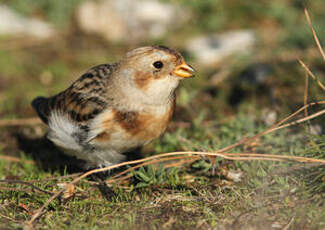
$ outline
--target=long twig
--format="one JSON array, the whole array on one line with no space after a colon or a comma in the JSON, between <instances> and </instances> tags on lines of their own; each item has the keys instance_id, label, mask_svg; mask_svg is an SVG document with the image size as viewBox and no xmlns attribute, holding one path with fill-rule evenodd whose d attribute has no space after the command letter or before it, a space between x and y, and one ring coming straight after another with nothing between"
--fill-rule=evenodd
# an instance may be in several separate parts
<instances>
[{"instance_id":1,"label":"long twig","mask_svg":"<svg viewBox=\"0 0 325 230\"><path fill-rule=\"evenodd\" d=\"M304 105L305 107L308 103L308 97L309 81L309 75L307 71L305 69L305 83L304 98ZM308 115L308 109L306 106L305 111L305 117L309 116Z\"/></svg>"},{"instance_id":2,"label":"long twig","mask_svg":"<svg viewBox=\"0 0 325 230\"><path fill-rule=\"evenodd\" d=\"M323 114L325 114L325 110L322 110L313 114L297 120L281 126L273 128L274 129L268 130L270 131L266 133L268 133L272 132L276 130L277 130L291 126L307 121L311 121L310 120Z\"/></svg>"},{"instance_id":3,"label":"long twig","mask_svg":"<svg viewBox=\"0 0 325 230\"><path fill-rule=\"evenodd\" d=\"M183 165L187 163L191 163L199 159L201 159L201 157L197 156L180 156L176 157L172 157L164 158L158 161L158 160L154 162L153 161L142 163L144 164L139 164L128 169L123 171L118 175L120 177L116 177L117 175L114 177L106 181L106 183L113 183L120 184L124 181L128 179L134 175L131 174L127 175L122 177L121 176L131 171L143 166L156 163L167 161L176 160L176 159L181 161L175 162L173 162L169 164L165 164L162 166L166 169L172 167L177 167Z\"/></svg>"},{"instance_id":4,"label":"long twig","mask_svg":"<svg viewBox=\"0 0 325 230\"><path fill-rule=\"evenodd\" d=\"M166 161L178 160L186 158L188 158L188 156L176 156L174 157L169 157L152 161L148 162L145 162L129 168L119 173L108 180L107 179L106 183L110 183L114 182L123 175L136 169L147 165L154 164ZM192 156L196 158L194 159L198 159L200 158L196 156Z\"/></svg>"},{"instance_id":5,"label":"long twig","mask_svg":"<svg viewBox=\"0 0 325 230\"><path fill-rule=\"evenodd\" d=\"M64 188L63 188L57 192L44 203L42 207L37 210L30 220L25 223L27 226L31 226L36 219L40 217L46 207L55 199L59 196L65 191L67 187L74 185L84 178L92 174L107 171L127 165L131 165L140 163L145 162L159 158L166 157L181 155L187 155L191 156L195 155L216 156L231 160L266 160L281 161L288 160L309 163L314 163L325 164L325 160L309 158L292 156L287 156L266 154L246 153L218 153L196 152L173 152L169 153L166 153L153 156L138 160L130 161L106 167L105 168L95 169L87 172L75 179L71 182Z\"/></svg>"},{"instance_id":6,"label":"long twig","mask_svg":"<svg viewBox=\"0 0 325 230\"><path fill-rule=\"evenodd\" d=\"M319 50L322 56L324 61L325 61L325 54L321 45L318 38L316 33L313 27L309 14L307 9L305 7L304 11L306 18L306 19L313 34L314 39Z\"/></svg>"},{"instance_id":7,"label":"long twig","mask_svg":"<svg viewBox=\"0 0 325 230\"><path fill-rule=\"evenodd\" d=\"M305 69L308 73L316 82L321 88L321 89L325 91L325 87L323 83L319 80L318 79L312 72L308 67L302 60L298 59L299 64Z\"/></svg>"},{"instance_id":8,"label":"long twig","mask_svg":"<svg viewBox=\"0 0 325 230\"><path fill-rule=\"evenodd\" d=\"M231 160L257 160L280 161L285 161L292 160L300 162L311 163L325 164L325 160L320 160L311 158L307 158L294 156L289 156L277 155L261 153L228 153L224 154L212 153L202 153L203 155L216 156ZM182 155L184 156L167 157L156 160L153 160L142 163L123 171L106 181L106 183L118 183L118 181L128 179L133 175L124 176L126 177L121 177L129 172L141 167L166 161L187 159L187 162L192 162L196 160L201 159L201 157L194 155L191 156L187 155ZM171 154L196 154L201 155L200 152L192 152L175 152ZM174 167L179 164L172 163L164 166L165 168Z\"/></svg>"},{"instance_id":9,"label":"long twig","mask_svg":"<svg viewBox=\"0 0 325 230\"><path fill-rule=\"evenodd\" d=\"M262 159L264 160L279 161L283 161L292 160L300 162L317 163L325 164L325 160L321 160L310 158L299 157L295 156L291 156L277 155L261 153L228 153L224 154L212 153L202 153L203 155L216 156L231 160L258 160ZM187 152L178 152L170 153L173 155L180 154L184 156L179 156L162 158L166 156L158 155L161 159L148 161L129 168L123 171L106 181L106 183L112 183L117 181L121 176L126 174L136 169L144 166L158 163L166 161L186 159L191 159L189 162L200 159L200 157L195 155L191 156L185 155L182 154L196 154L201 155L200 152ZM174 164L168 165L166 166L169 167L174 166Z\"/></svg>"}]
</instances>

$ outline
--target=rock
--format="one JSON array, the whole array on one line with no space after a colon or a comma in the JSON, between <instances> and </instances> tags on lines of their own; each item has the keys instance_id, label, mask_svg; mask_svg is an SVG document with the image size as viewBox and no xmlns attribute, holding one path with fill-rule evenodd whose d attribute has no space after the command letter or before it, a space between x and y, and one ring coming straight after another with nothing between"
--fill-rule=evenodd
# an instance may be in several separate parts
<instances>
[{"instance_id":1,"label":"rock","mask_svg":"<svg viewBox=\"0 0 325 230\"><path fill-rule=\"evenodd\" d=\"M313 135L321 135L325 133L324 128L325 127L320 124L315 124L313 125L309 125L309 133Z\"/></svg>"},{"instance_id":2,"label":"rock","mask_svg":"<svg viewBox=\"0 0 325 230\"><path fill-rule=\"evenodd\" d=\"M267 126L271 126L275 124L276 124L278 117L278 115L276 111L274 110L268 109L266 108L262 110L262 117L261 117L263 121L264 121Z\"/></svg>"},{"instance_id":3,"label":"rock","mask_svg":"<svg viewBox=\"0 0 325 230\"><path fill-rule=\"evenodd\" d=\"M49 24L38 19L27 18L17 13L8 7L4 5L0 5L0 35L21 36L27 35L28 36L35 37L39 39L46 39L54 35L55 31L53 27Z\"/></svg>"},{"instance_id":4,"label":"rock","mask_svg":"<svg viewBox=\"0 0 325 230\"><path fill-rule=\"evenodd\" d=\"M240 55L247 54L251 52L256 42L256 38L254 32L247 30L239 30L237 31L232 31L221 34L217 34L202 36L189 40L186 45L186 50L191 54L197 59L198 64L205 66L211 66L217 64L225 58L232 55Z\"/></svg>"},{"instance_id":5,"label":"rock","mask_svg":"<svg viewBox=\"0 0 325 230\"><path fill-rule=\"evenodd\" d=\"M227 170L224 176L229 180L231 180L235 182L241 182L243 177L243 173L239 171L229 170Z\"/></svg>"},{"instance_id":6,"label":"rock","mask_svg":"<svg viewBox=\"0 0 325 230\"><path fill-rule=\"evenodd\" d=\"M108 41L119 42L130 42L137 43L149 38L158 38L164 35L168 30L175 29L184 24L185 21L189 18L187 12L179 6L161 2L157 0L107 0L93 1L87 0L78 7L76 15L78 25L83 32L90 34L95 34L105 37Z\"/></svg>"}]
</instances>

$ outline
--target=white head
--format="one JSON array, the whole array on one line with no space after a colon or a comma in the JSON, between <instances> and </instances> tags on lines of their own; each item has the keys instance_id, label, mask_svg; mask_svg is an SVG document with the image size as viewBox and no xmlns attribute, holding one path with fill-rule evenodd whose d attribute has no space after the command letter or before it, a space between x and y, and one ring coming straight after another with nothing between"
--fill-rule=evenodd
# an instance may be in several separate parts
<instances>
[{"instance_id":1,"label":"white head","mask_svg":"<svg viewBox=\"0 0 325 230\"><path fill-rule=\"evenodd\" d=\"M144 104L148 104L157 105L164 104L174 97L174 92L178 85L180 80L193 76L194 70L192 67L185 63L184 59L177 51L161 46L154 46L150 47L144 47L133 50L127 53L125 57L120 62L116 77L112 79L119 85L121 90L124 91L124 95Z\"/></svg>"}]
</instances>

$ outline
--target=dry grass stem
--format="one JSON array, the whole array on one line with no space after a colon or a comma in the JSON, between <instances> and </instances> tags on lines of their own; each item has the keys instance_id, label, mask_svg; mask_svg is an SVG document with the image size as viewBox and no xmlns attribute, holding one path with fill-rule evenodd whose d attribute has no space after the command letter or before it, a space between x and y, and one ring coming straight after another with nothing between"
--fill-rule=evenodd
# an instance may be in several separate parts
<instances>
[{"instance_id":1,"label":"dry grass stem","mask_svg":"<svg viewBox=\"0 0 325 230\"><path fill-rule=\"evenodd\" d=\"M281 126L273 128L274 129L268 130L270 131L266 133L268 133L272 132L276 130L277 130L291 126L307 121L311 121L310 120L323 114L325 114L325 110L322 110L313 114L297 120Z\"/></svg>"},{"instance_id":2,"label":"dry grass stem","mask_svg":"<svg viewBox=\"0 0 325 230\"><path fill-rule=\"evenodd\" d=\"M156 164L162 162L169 161L178 160L186 158L189 158L186 156L177 156L173 157L169 157L161 159L155 160L149 162L145 162L129 168L123 171L112 177L108 180L107 179L106 183L110 183L114 182L121 176L136 169L147 165ZM200 157L196 157L197 159Z\"/></svg>"},{"instance_id":3,"label":"dry grass stem","mask_svg":"<svg viewBox=\"0 0 325 230\"><path fill-rule=\"evenodd\" d=\"M309 27L310 27L315 41L317 46L324 61L325 61L325 54L321 45L318 38L316 33L313 27L309 14L307 9L305 7L304 12L306 17L307 23L308 21Z\"/></svg>"},{"instance_id":4,"label":"dry grass stem","mask_svg":"<svg viewBox=\"0 0 325 230\"><path fill-rule=\"evenodd\" d=\"M308 102L308 96L309 80L309 75L307 71L305 69L305 83L304 98L304 106L308 105L307 104ZM305 110L305 115L307 118L308 114L308 109L306 106Z\"/></svg>"},{"instance_id":5,"label":"dry grass stem","mask_svg":"<svg viewBox=\"0 0 325 230\"><path fill-rule=\"evenodd\" d=\"M173 162L169 164L164 164L163 166L165 169L173 167L180 167L185 165L183 164L189 164L199 159L201 159L201 157L195 156L181 156L177 157L171 157L155 161L143 163L136 166L130 168L121 172L121 173L106 181L106 183L113 183L120 184L124 182L126 180L132 177L134 175L130 174L122 177L121 176L131 171L144 166L153 164L166 161L176 160L176 159L181 161L177 162Z\"/></svg>"},{"instance_id":6,"label":"dry grass stem","mask_svg":"<svg viewBox=\"0 0 325 230\"><path fill-rule=\"evenodd\" d=\"M325 91L325 87L323 83L319 80L318 79L311 71L302 60L298 59L299 64L305 69L308 73L316 82L321 88L321 89Z\"/></svg>"},{"instance_id":7,"label":"dry grass stem","mask_svg":"<svg viewBox=\"0 0 325 230\"><path fill-rule=\"evenodd\" d=\"M283 161L287 160L300 162L305 163L314 163L325 164L325 160L309 158L292 156L288 156L267 154L245 153L219 153L197 152L173 152L169 153L166 153L153 156L138 160L130 161L110 166L104 168L96 169L89 171L83 174L68 184L67 187L74 185L84 178L95 173L107 171L127 165L137 164L139 163L146 162L160 158L180 155L187 155L190 157L194 155L216 156L231 160L249 160L247 161L256 160ZM36 219L40 217L46 207L55 199L65 192L67 188L63 188L57 192L45 202L41 208L37 210L30 220L25 223L27 226L31 226ZM153 161L156 163L159 161Z\"/></svg>"}]
</instances>

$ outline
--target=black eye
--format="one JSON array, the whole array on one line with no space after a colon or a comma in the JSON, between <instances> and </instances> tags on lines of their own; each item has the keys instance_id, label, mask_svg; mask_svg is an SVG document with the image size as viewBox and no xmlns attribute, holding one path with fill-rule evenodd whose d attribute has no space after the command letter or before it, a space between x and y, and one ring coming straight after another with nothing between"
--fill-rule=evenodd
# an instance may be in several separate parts
<instances>
[{"instance_id":1,"label":"black eye","mask_svg":"<svg viewBox=\"0 0 325 230\"><path fill-rule=\"evenodd\" d=\"M157 61L153 63L153 66L158 69L161 69L163 67L163 63L161 61Z\"/></svg>"}]
</instances>

